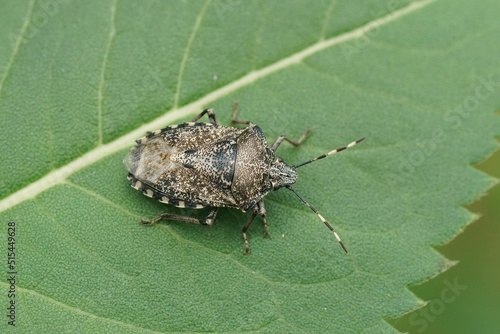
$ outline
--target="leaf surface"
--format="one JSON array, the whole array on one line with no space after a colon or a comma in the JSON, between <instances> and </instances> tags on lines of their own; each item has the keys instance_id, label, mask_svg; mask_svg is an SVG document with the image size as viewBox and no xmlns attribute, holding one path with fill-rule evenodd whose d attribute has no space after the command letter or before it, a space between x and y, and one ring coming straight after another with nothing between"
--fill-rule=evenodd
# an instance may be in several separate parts
<instances>
[{"instance_id":1,"label":"leaf surface","mask_svg":"<svg viewBox=\"0 0 500 334\"><path fill-rule=\"evenodd\" d=\"M375 333L396 331L382 319L397 316L424 304L405 287L434 276L452 264L431 247L447 242L475 217L462 207L481 195L495 180L470 167L499 147L494 137L500 135L500 121L494 113L500 103L500 88L498 3L492 0L471 1L399 1L394 7L385 1L343 1L304 3L216 1L163 2L147 1L38 2L34 1L5 1L0 12L0 26L6 33L0 39L0 135L4 144L0 175L1 244L7 244L7 221L16 222L16 329L25 332L270 332L356 332ZM277 152L290 164L299 163L366 135L366 141L350 150L300 169L296 189L336 227L351 252L344 255L334 238L312 212L284 189L265 198L271 238L265 239L259 221L249 231L252 254L244 257L241 228L249 216L236 210L221 210L213 227L168 222L145 228L137 222L165 211L203 217L207 211L184 211L150 200L128 186L122 161L129 149L144 132L189 120L205 107L213 107L221 124L228 125L234 100L241 104L240 116L260 125L271 143L281 133L297 139L307 127L314 132L299 149L284 143ZM10 284L3 279L1 305L7 307Z\"/></svg>"}]
</instances>

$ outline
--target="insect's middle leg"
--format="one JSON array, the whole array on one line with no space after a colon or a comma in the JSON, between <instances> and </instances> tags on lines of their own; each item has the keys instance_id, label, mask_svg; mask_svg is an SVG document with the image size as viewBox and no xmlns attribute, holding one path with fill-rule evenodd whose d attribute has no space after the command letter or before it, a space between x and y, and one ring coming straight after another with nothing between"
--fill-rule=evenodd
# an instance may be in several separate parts
<instances>
[{"instance_id":1,"label":"insect's middle leg","mask_svg":"<svg viewBox=\"0 0 500 334\"><path fill-rule=\"evenodd\" d=\"M266 216L266 212L265 208L264 203L263 201L259 201L255 206L252 214L244 226L243 225L242 231L244 242L245 250L244 254L249 254L250 252L249 244L246 232L247 232L252 223L257 215L258 214L260 215L263 221L264 228L265 232L264 233L264 237L269 237L270 235L268 230L268 226Z\"/></svg>"},{"instance_id":2,"label":"insect's middle leg","mask_svg":"<svg viewBox=\"0 0 500 334\"><path fill-rule=\"evenodd\" d=\"M219 208L214 208L207 216L204 222L203 222L200 224L211 226L213 223L217 215Z\"/></svg>"},{"instance_id":3,"label":"insect's middle leg","mask_svg":"<svg viewBox=\"0 0 500 334\"><path fill-rule=\"evenodd\" d=\"M298 140L294 140L289 138L284 135L280 135L275 141L271 147L271 149L274 153L278 149L279 145L285 140L290 143L296 147L300 145L301 145L311 132L311 129L307 129Z\"/></svg>"},{"instance_id":4,"label":"insect's middle leg","mask_svg":"<svg viewBox=\"0 0 500 334\"><path fill-rule=\"evenodd\" d=\"M239 112L239 104L235 102L233 105L233 112L231 116L231 121L232 123L241 124L245 124L250 125L251 123L251 121L245 120L241 120L237 118L237 116Z\"/></svg>"},{"instance_id":5,"label":"insect's middle leg","mask_svg":"<svg viewBox=\"0 0 500 334\"><path fill-rule=\"evenodd\" d=\"M250 252L249 244L246 232L251 225L257 214L257 213L258 212L254 211L251 216L245 224L242 229L242 232L244 241L244 245L245 249L244 254L249 254Z\"/></svg>"},{"instance_id":6,"label":"insect's middle leg","mask_svg":"<svg viewBox=\"0 0 500 334\"><path fill-rule=\"evenodd\" d=\"M264 204L264 203L262 200L257 203L256 208L257 213L261 216L263 222L264 230L264 237L268 237L270 236L268 228L268 225L266 217L266 212L267 214Z\"/></svg>"}]
</instances>

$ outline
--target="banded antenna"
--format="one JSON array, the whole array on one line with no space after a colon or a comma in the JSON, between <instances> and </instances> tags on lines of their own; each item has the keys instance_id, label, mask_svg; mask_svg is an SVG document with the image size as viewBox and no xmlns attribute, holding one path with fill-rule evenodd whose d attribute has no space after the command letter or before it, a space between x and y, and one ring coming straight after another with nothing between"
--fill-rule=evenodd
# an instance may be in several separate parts
<instances>
[{"instance_id":1,"label":"banded antenna","mask_svg":"<svg viewBox=\"0 0 500 334\"><path fill-rule=\"evenodd\" d=\"M316 208L309 203L298 193L290 186L286 186L286 188L293 192L304 204L308 206L327 227L334 235L340 245L347 254L348 250L340 237L336 232L330 223L318 212ZM365 139L364 137L352 142L347 145L333 150L319 156L315 158L293 166L295 168L301 167L305 165L332 155L339 152L343 151L356 145L363 141Z\"/></svg>"},{"instance_id":2,"label":"banded antenna","mask_svg":"<svg viewBox=\"0 0 500 334\"><path fill-rule=\"evenodd\" d=\"M356 145L363 141L366 138L364 137L352 142L345 146L337 148L327 153L321 155L315 158L293 166L291 167L297 168L301 167L305 165L324 158L332 155L339 152L343 151Z\"/></svg>"}]
</instances>

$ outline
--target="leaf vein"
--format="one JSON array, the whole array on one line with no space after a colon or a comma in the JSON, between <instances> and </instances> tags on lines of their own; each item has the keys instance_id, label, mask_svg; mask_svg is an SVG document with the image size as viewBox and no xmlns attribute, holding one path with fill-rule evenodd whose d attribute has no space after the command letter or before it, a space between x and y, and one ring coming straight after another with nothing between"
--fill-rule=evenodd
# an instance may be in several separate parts
<instances>
[{"instance_id":1,"label":"leaf vein","mask_svg":"<svg viewBox=\"0 0 500 334\"><path fill-rule=\"evenodd\" d=\"M0 81L0 92L2 91L4 83L12 67L14 60L17 55L19 51L20 45L23 41L23 37L31 20L35 0L32 0L29 5L27 11L25 19L19 35L14 46L10 59L5 68L5 72L3 76Z\"/></svg>"},{"instance_id":2,"label":"leaf vein","mask_svg":"<svg viewBox=\"0 0 500 334\"><path fill-rule=\"evenodd\" d=\"M320 36L320 41L325 39L326 35L326 31L327 29L328 23L332 17L332 15L336 6L337 2L337 0L332 0L329 5L325 13L324 22L323 20L322 28Z\"/></svg>"},{"instance_id":3,"label":"leaf vein","mask_svg":"<svg viewBox=\"0 0 500 334\"><path fill-rule=\"evenodd\" d=\"M47 301L55 305L68 310L76 314L90 318L100 320L124 327L129 328L135 330L139 330L146 333L154 333L161 334L164 332L159 332L146 328L138 326L134 324L128 323L122 321L104 317L81 309L67 304L48 296L35 291L31 289L24 288L17 286L16 289L21 293L25 293L30 295ZM7 283L1 281L0 285L7 286Z\"/></svg>"},{"instance_id":4,"label":"leaf vein","mask_svg":"<svg viewBox=\"0 0 500 334\"><path fill-rule=\"evenodd\" d=\"M186 47L184 51L179 70L175 95L174 100L174 108L178 107L179 103L180 96L180 92L183 78L184 72L191 47L201 25L202 20L205 14L209 4L211 3L211 0L207 0L201 9L200 13L197 15L194 26L189 37Z\"/></svg>"},{"instance_id":5,"label":"leaf vein","mask_svg":"<svg viewBox=\"0 0 500 334\"><path fill-rule=\"evenodd\" d=\"M103 141L103 133L102 129L103 125L103 117L102 113L103 101L103 95L105 79L105 73L111 47L114 38L116 33L115 25L116 9L118 0L113 0L111 4L110 13L110 29L108 37L108 42L104 53L103 60L101 66L101 71L98 92L98 105L97 110L98 132L98 145L102 145Z\"/></svg>"},{"instance_id":6,"label":"leaf vein","mask_svg":"<svg viewBox=\"0 0 500 334\"><path fill-rule=\"evenodd\" d=\"M306 48L261 69L250 73L180 108L175 107L165 114L109 143L101 145L63 166L51 172L0 201L0 213L16 205L34 197L53 186L62 182L69 176L84 168L93 164L101 159L128 147L138 138L148 131L161 128L175 120L199 112L205 105L267 76L301 62L306 58L326 49L364 35L369 31L397 20L438 0L421 0L368 23L356 29L314 44Z\"/></svg>"}]
</instances>

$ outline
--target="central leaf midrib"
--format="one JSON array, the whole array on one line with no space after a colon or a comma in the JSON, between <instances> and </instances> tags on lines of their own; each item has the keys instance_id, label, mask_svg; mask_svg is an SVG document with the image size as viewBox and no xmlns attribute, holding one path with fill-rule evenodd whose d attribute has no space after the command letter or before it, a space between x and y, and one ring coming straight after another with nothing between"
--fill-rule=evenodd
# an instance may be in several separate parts
<instances>
[{"instance_id":1,"label":"central leaf midrib","mask_svg":"<svg viewBox=\"0 0 500 334\"><path fill-rule=\"evenodd\" d=\"M56 169L34 182L22 188L0 201L0 213L31 198L52 187L63 182L66 178L80 170L93 164L101 159L128 147L138 138L148 131L161 128L168 124L173 124L177 120L190 115L194 115L210 103L224 96L271 74L277 72L290 66L299 63L304 59L326 49L341 43L361 37L371 30L377 29L381 27L428 5L437 0L422 0L410 4L396 11L391 12L387 15L369 22L353 30L325 40L320 41L306 48L261 69L250 73L214 91L195 101L180 108L174 108L150 122L122 136L107 144L99 146L67 164Z\"/></svg>"}]
</instances>

